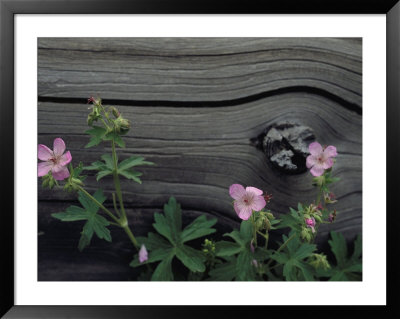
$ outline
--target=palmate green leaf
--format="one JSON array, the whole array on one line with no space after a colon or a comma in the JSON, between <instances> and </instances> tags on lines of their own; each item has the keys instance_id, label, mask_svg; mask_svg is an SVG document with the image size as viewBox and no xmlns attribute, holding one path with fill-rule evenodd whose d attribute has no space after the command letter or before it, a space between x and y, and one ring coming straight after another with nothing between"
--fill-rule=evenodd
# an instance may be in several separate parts
<instances>
[{"instance_id":1,"label":"palmate green leaf","mask_svg":"<svg viewBox=\"0 0 400 319\"><path fill-rule=\"evenodd\" d=\"M312 266L307 263L306 259L311 256L316 249L316 245L307 243L300 242L298 235L297 235L289 241L286 247L280 252L276 252L270 257L274 260L279 264L283 264L283 275L287 281L303 280L310 281L314 280L314 272ZM286 242L289 238L285 235L282 235L283 242ZM290 236L296 234L293 230L289 235Z\"/></svg>"},{"instance_id":2,"label":"palmate green leaf","mask_svg":"<svg viewBox=\"0 0 400 319\"><path fill-rule=\"evenodd\" d=\"M122 171L130 168L136 166L150 165L154 165L154 163L147 161L142 157L138 156L133 156L131 157L126 159L121 162L118 166L118 170L120 170Z\"/></svg>"},{"instance_id":3,"label":"palmate green leaf","mask_svg":"<svg viewBox=\"0 0 400 319\"><path fill-rule=\"evenodd\" d=\"M207 220L206 215L202 215L198 217L182 231L181 238L181 242L184 243L188 241L208 235L215 232L216 230L212 228L211 227L215 225L218 219L214 218Z\"/></svg>"},{"instance_id":4,"label":"palmate green leaf","mask_svg":"<svg viewBox=\"0 0 400 319\"><path fill-rule=\"evenodd\" d=\"M221 257L233 256L233 255L237 254L242 250L242 246L237 243L226 241L218 241L220 242L216 242L215 247L216 251L215 252L216 256Z\"/></svg>"},{"instance_id":5,"label":"palmate green leaf","mask_svg":"<svg viewBox=\"0 0 400 319\"><path fill-rule=\"evenodd\" d=\"M131 157L124 160L120 163L118 165L118 173L128 179L130 179L140 184L142 183L139 177L143 174L132 169L132 167L138 166L141 165L154 165L154 163L147 161L145 161L143 157L133 156Z\"/></svg>"},{"instance_id":6,"label":"palmate green leaf","mask_svg":"<svg viewBox=\"0 0 400 319\"><path fill-rule=\"evenodd\" d=\"M113 174L114 169L113 166L113 161L111 155L107 154L105 154L101 156L102 161L98 161L94 162L89 166L84 167L83 169L88 170L97 170L98 172L96 175L96 180L98 181L102 178L109 175Z\"/></svg>"},{"instance_id":7,"label":"palmate green leaf","mask_svg":"<svg viewBox=\"0 0 400 319\"><path fill-rule=\"evenodd\" d=\"M149 233L147 238L143 237L138 238L139 243L144 244L149 252L149 258L146 263L157 262L161 260L159 256L163 257L161 262L157 267L152 277L152 280L173 280L171 261L176 257L186 267L193 272L204 272L206 268L204 263L206 258L203 252L192 248L182 243L210 234L216 231L211 227L216 223L216 219L207 220L206 216L201 216L197 218L182 231L182 224L181 207L172 196L164 207L164 213L155 213L153 226L159 234ZM138 256L136 255L130 265L134 267L141 265L138 261ZM151 257L156 250L157 257ZM167 274L161 272L166 270Z\"/></svg>"},{"instance_id":8,"label":"palmate green leaf","mask_svg":"<svg viewBox=\"0 0 400 319\"><path fill-rule=\"evenodd\" d=\"M204 255L201 251L196 250L186 245L181 245L176 248L176 257L190 270L194 272L204 272L206 268L204 264L204 263L206 259Z\"/></svg>"},{"instance_id":9,"label":"palmate green leaf","mask_svg":"<svg viewBox=\"0 0 400 319\"><path fill-rule=\"evenodd\" d=\"M71 206L64 212L52 214L53 217L63 221L73 221L86 220L81 233L81 237L77 248L82 251L85 247L89 245L94 233L101 239L111 242L111 234L107 227L111 224L102 216L97 214L99 207L82 192L78 192L78 199L83 208L76 206ZM104 195L102 190L97 190L93 196L99 203L103 203L106 198Z\"/></svg>"},{"instance_id":10,"label":"palmate green leaf","mask_svg":"<svg viewBox=\"0 0 400 319\"><path fill-rule=\"evenodd\" d=\"M119 174L123 176L128 179L132 180L140 184L142 183L141 179L138 177L142 175L142 173L131 170L127 169L129 170L119 171Z\"/></svg>"},{"instance_id":11,"label":"palmate green leaf","mask_svg":"<svg viewBox=\"0 0 400 319\"><path fill-rule=\"evenodd\" d=\"M174 255L171 251L171 254L169 255L159 263L154 272L151 278L152 281L172 281L174 278L172 270L172 264L171 264L174 257Z\"/></svg>"},{"instance_id":12,"label":"palmate green leaf","mask_svg":"<svg viewBox=\"0 0 400 319\"><path fill-rule=\"evenodd\" d=\"M113 131L111 131L104 135L103 138L105 141L109 141L114 140L115 144L122 148L125 148L125 143L122 139L120 135Z\"/></svg>"},{"instance_id":13,"label":"palmate green leaf","mask_svg":"<svg viewBox=\"0 0 400 319\"><path fill-rule=\"evenodd\" d=\"M210 279L208 280L215 281L231 281L235 278L236 274L236 258L232 258L227 261L227 262L220 264L216 265L216 267L209 272Z\"/></svg>"},{"instance_id":14,"label":"palmate green leaf","mask_svg":"<svg viewBox=\"0 0 400 319\"><path fill-rule=\"evenodd\" d=\"M337 264L340 267L345 266L347 255L347 245L346 241L344 237L341 233L337 233L333 231L331 233L331 238L333 238L327 242L330 244L331 248L332 251L335 256Z\"/></svg>"},{"instance_id":15,"label":"palmate green leaf","mask_svg":"<svg viewBox=\"0 0 400 319\"><path fill-rule=\"evenodd\" d=\"M253 257L252 252L248 249L243 249L239 254L237 258L236 269L236 280L241 281L250 281L255 280L255 268L252 263Z\"/></svg>"},{"instance_id":16,"label":"palmate green leaf","mask_svg":"<svg viewBox=\"0 0 400 319\"><path fill-rule=\"evenodd\" d=\"M358 281L362 280L362 242L361 235L358 235L354 243L354 250L352 255L348 258L347 245L346 240L342 234L338 233L332 231L330 234L332 239L328 241L335 256L336 261L336 265L332 267L329 271L321 275L325 277L330 277L328 281Z\"/></svg>"},{"instance_id":17,"label":"palmate green leaf","mask_svg":"<svg viewBox=\"0 0 400 319\"><path fill-rule=\"evenodd\" d=\"M89 148L95 146L97 146L103 139L107 132L107 131L105 128L96 126L92 126L94 127L90 129L85 132L91 136L91 138L89 142L85 147L85 148Z\"/></svg>"}]
</instances>

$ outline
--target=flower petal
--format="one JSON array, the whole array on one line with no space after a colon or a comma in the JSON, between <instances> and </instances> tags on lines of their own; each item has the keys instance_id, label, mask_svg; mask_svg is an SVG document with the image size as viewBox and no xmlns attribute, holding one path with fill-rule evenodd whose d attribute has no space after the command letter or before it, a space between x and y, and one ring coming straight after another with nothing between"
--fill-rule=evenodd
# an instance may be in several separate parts
<instances>
[{"instance_id":1,"label":"flower petal","mask_svg":"<svg viewBox=\"0 0 400 319\"><path fill-rule=\"evenodd\" d=\"M38 158L43 161L47 161L51 159L53 156L53 152L46 146L42 144L39 144L38 147Z\"/></svg>"},{"instance_id":2,"label":"flower petal","mask_svg":"<svg viewBox=\"0 0 400 319\"><path fill-rule=\"evenodd\" d=\"M332 158L327 158L323 163L322 165L324 169L328 169L333 166L333 162Z\"/></svg>"},{"instance_id":3,"label":"flower petal","mask_svg":"<svg viewBox=\"0 0 400 319\"><path fill-rule=\"evenodd\" d=\"M46 176L51 169L53 165L53 163L51 162L49 162L45 161L47 162L42 162L38 163L38 177Z\"/></svg>"},{"instance_id":4,"label":"flower petal","mask_svg":"<svg viewBox=\"0 0 400 319\"><path fill-rule=\"evenodd\" d=\"M230 196L236 200L241 199L245 194L245 190L243 186L239 184L232 184L229 189L229 192Z\"/></svg>"},{"instance_id":5,"label":"flower petal","mask_svg":"<svg viewBox=\"0 0 400 319\"><path fill-rule=\"evenodd\" d=\"M70 175L68 168L66 166L62 166L58 165L57 166L53 166L52 171L52 176L53 176L55 180L64 180L64 179L69 177Z\"/></svg>"},{"instance_id":6,"label":"flower petal","mask_svg":"<svg viewBox=\"0 0 400 319\"><path fill-rule=\"evenodd\" d=\"M318 177L316 176L320 176L324 173L324 169L322 165L318 164L317 164L313 166L310 171L312 175Z\"/></svg>"},{"instance_id":7,"label":"flower petal","mask_svg":"<svg viewBox=\"0 0 400 319\"><path fill-rule=\"evenodd\" d=\"M309 169L316 164L317 160L317 157L313 155L309 155L306 159L306 165L308 169L309 167Z\"/></svg>"},{"instance_id":8,"label":"flower petal","mask_svg":"<svg viewBox=\"0 0 400 319\"><path fill-rule=\"evenodd\" d=\"M260 211L262 209L266 206L266 202L263 196L255 196L252 201L251 208L256 211Z\"/></svg>"},{"instance_id":9,"label":"flower petal","mask_svg":"<svg viewBox=\"0 0 400 319\"><path fill-rule=\"evenodd\" d=\"M63 166L65 166L71 162L72 158L70 151L66 152L64 155L63 154L60 158L59 164Z\"/></svg>"},{"instance_id":10,"label":"flower petal","mask_svg":"<svg viewBox=\"0 0 400 319\"><path fill-rule=\"evenodd\" d=\"M314 142L309 145L309 150L310 154L316 156L320 155L323 151L322 147L318 142Z\"/></svg>"},{"instance_id":11,"label":"flower petal","mask_svg":"<svg viewBox=\"0 0 400 319\"><path fill-rule=\"evenodd\" d=\"M239 201L235 201L234 204L234 208L238 216L243 220L248 220L250 217L252 213L252 210L250 206L245 205Z\"/></svg>"},{"instance_id":12,"label":"flower petal","mask_svg":"<svg viewBox=\"0 0 400 319\"><path fill-rule=\"evenodd\" d=\"M54 155L58 157L59 156L63 155L64 152L66 148L66 146L64 142L61 138L56 138L53 143L53 149Z\"/></svg>"},{"instance_id":13,"label":"flower petal","mask_svg":"<svg viewBox=\"0 0 400 319\"><path fill-rule=\"evenodd\" d=\"M329 146L327 147L326 147L324 151L324 155L327 157L336 157L337 155L337 150L335 146Z\"/></svg>"},{"instance_id":14,"label":"flower petal","mask_svg":"<svg viewBox=\"0 0 400 319\"><path fill-rule=\"evenodd\" d=\"M263 191L257 188L253 187L246 187L246 191L249 192L250 192L257 196L260 195L264 194L263 193Z\"/></svg>"}]
</instances>

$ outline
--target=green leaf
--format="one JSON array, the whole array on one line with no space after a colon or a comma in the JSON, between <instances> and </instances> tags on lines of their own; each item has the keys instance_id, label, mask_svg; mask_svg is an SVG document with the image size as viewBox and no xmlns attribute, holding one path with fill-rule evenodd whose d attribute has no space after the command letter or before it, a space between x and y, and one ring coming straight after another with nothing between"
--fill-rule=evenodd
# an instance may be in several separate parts
<instances>
[{"instance_id":1,"label":"green leaf","mask_svg":"<svg viewBox=\"0 0 400 319\"><path fill-rule=\"evenodd\" d=\"M182 226L181 208L174 197L170 197L168 204L164 204L164 213L169 224L172 232L177 235L177 234L181 232ZM179 236L175 236L176 239Z\"/></svg>"},{"instance_id":2,"label":"green leaf","mask_svg":"<svg viewBox=\"0 0 400 319\"><path fill-rule=\"evenodd\" d=\"M102 158L104 162L100 161L93 162L90 166L85 167L82 169L89 170L97 170L98 172L96 175L96 180L98 181L102 178L109 175L113 174L114 169L113 168L113 161L110 155L109 154L105 154L100 157Z\"/></svg>"},{"instance_id":3,"label":"green leaf","mask_svg":"<svg viewBox=\"0 0 400 319\"><path fill-rule=\"evenodd\" d=\"M237 258L236 269L236 280L242 281L246 281L255 280L254 275L255 275L254 271L254 267L252 264L253 257L250 251L251 250L242 250L240 254L239 254Z\"/></svg>"},{"instance_id":4,"label":"green leaf","mask_svg":"<svg viewBox=\"0 0 400 319\"><path fill-rule=\"evenodd\" d=\"M103 154L102 156L101 154L101 159L103 160L106 165L106 166L109 170L113 170L114 168L114 163L111 155L109 154Z\"/></svg>"},{"instance_id":5,"label":"green leaf","mask_svg":"<svg viewBox=\"0 0 400 319\"><path fill-rule=\"evenodd\" d=\"M216 267L209 272L210 280L215 281L231 281L235 278L236 274L236 259L233 259L229 261L228 262L216 265Z\"/></svg>"},{"instance_id":6,"label":"green leaf","mask_svg":"<svg viewBox=\"0 0 400 319\"><path fill-rule=\"evenodd\" d=\"M357 260L361 257L362 253L362 236L359 234L354 242L354 250L351 259L356 260Z\"/></svg>"},{"instance_id":7,"label":"green leaf","mask_svg":"<svg viewBox=\"0 0 400 319\"><path fill-rule=\"evenodd\" d=\"M89 142L85 147L85 148L89 148L97 145L102 141L107 132L108 131L104 128L96 126L93 126L93 128L86 131L87 134L91 135L91 138Z\"/></svg>"},{"instance_id":8,"label":"green leaf","mask_svg":"<svg viewBox=\"0 0 400 319\"><path fill-rule=\"evenodd\" d=\"M251 241L251 240L253 237L253 226L251 221L249 220L245 220L241 222L240 229L240 235L244 243Z\"/></svg>"},{"instance_id":9,"label":"green leaf","mask_svg":"<svg viewBox=\"0 0 400 319\"><path fill-rule=\"evenodd\" d=\"M94 233L101 239L111 242L111 234L107 227L111 224L102 216L97 214L99 207L88 197L84 193L79 191L78 194L78 199L83 207L73 206L68 207L65 212L52 214L53 217L63 221L75 221L86 220L81 233L81 237L77 248L82 251L85 247L89 245ZM104 195L102 190L97 190L93 196L99 203L103 203L106 198Z\"/></svg>"},{"instance_id":10,"label":"green leaf","mask_svg":"<svg viewBox=\"0 0 400 319\"><path fill-rule=\"evenodd\" d=\"M328 241L335 256L336 260L336 265L332 267L331 271L327 274L331 276L330 281L358 281L362 280L362 242L361 235L358 235L354 243L354 248L353 253L350 258L348 255L347 244L345 239L343 235L332 231L331 233L331 240Z\"/></svg>"},{"instance_id":11,"label":"green leaf","mask_svg":"<svg viewBox=\"0 0 400 319\"><path fill-rule=\"evenodd\" d=\"M124 148L125 148L125 143L119 135L113 131L109 132L102 138L105 140L114 140L114 141L119 147Z\"/></svg>"},{"instance_id":12,"label":"green leaf","mask_svg":"<svg viewBox=\"0 0 400 319\"><path fill-rule=\"evenodd\" d=\"M162 248L165 249L170 247L170 243L167 241L162 237L157 234L150 232L149 232L147 237L137 237L138 242L145 245L147 249L152 250L154 250L158 248Z\"/></svg>"},{"instance_id":13,"label":"green leaf","mask_svg":"<svg viewBox=\"0 0 400 319\"><path fill-rule=\"evenodd\" d=\"M332 240L327 241L331 245L331 249L335 256L337 263L338 266L344 266L346 261L347 253L347 246L346 241L344 237L341 233L337 233L333 231L331 233L330 232Z\"/></svg>"},{"instance_id":14,"label":"green leaf","mask_svg":"<svg viewBox=\"0 0 400 319\"><path fill-rule=\"evenodd\" d=\"M215 250L216 256L222 257L231 256L237 254L242 250L242 246L241 246L236 243L231 242L227 241L220 241L216 243L216 252Z\"/></svg>"},{"instance_id":15,"label":"green leaf","mask_svg":"<svg viewBox=\"0 0 400 319\"><path fill-rule=\"evenodd\" d=\"M151 278L152 281L172 281L174 278L172 271L172 267L171 263L174 256L172 252L168 257L161 261L156 268Z\"/></svg>"},{"instance_id":16,"label":"green leaf","mask_svg":"<svg viewBox=\"0 0 400 319\"><path fill-rule=\"evenodd\" d=\"M164 258L168 258L172 253L172 250L170 249L158 248L148 253L148 260L147 260L142 263L139 262L138 255L136 255L130 264L131 267L137 267L142 265L160 261L166 259Z\"/></svg>"},{"instance_id":17,"label":"green leaf","mask_svg":"<svg viewBox=\"0 0 400 319\"><path fill-rule=\"evenodd\" d=\"M242 237L240 235L239 231L235 230L230 233L227 233L222 236L224 236L232 238L235 242L242 246L246 245L245 244L243 241Z\"/></svg>"},{"instance_id":18,"label":"green leaf","mask_svg":"<svg viewBox=\"0 0 400 319\"><path fill-rule=\"evenodd\" d=\"M154 163L146 161L145 161L143 157L133 156L131 157L126 159L121 162L118 166L118 170L120 170L122 171L130 168L135 166L146 165L154 165Z\"/></svg>"},{"instance_id":19,"label":"green leaf","mask_svg":"<svg viewBox=\"0 0 400 319\"><path fill-rule=\"evenodd\" d=\"M182 216L181 207L172 196L164 207L164 213L155 213L153 226L158 233L156 234L150 232L147 237L138 237L138 242L145 245L149 253L149 258L145 263L155 262L161 260L161 262L157 267L153 275L152 280L171 280L173 279L171 262L175 256L181 261L183 265L193 272L204 272L206 257L202 251L194 249L183 244L184 242L204 236L216 231L211 228L216 222L216 219L207 220L206 216L201 216L196 219L182 231ZM136 255L130 265L133 267L139 266L138 256ZM152 254L156 251L156 257L152 258Z\"/></svg>"},{"instance_id":20,"label":"green leaf","mask_svg":"<svg viewBox=\"0 0 400 319\"><path fill-rule=\"evenodd\" d=\"M218 219L214 218L207 220L206 215L202 215L198 217L190 224L184 229L181 235L182 243L201 237L208 235L215 232L216 230L212 228L211 227L215 225Z\"/></svg>"},{"instance_id":21,"label":"green leaf","mask_svg":"<svg viewBox=\"0 0 400 319\"><path fill-rule=\"evenodd\" d=\"M65 212L55 213L52 214L52 217L56 218L62 221L75 221L86 220L87 218L87 213L81 208L77 206L71 206L67 208Z\"/></svg>"},{"instance_id":22,"label":"green leaf","mask_svg":"<svg viewBox=\"0 0 400 319\"><path fill-rule=\"evenodd\" d=\"M186 245L183 245L176 248L176 255L179 260L189 269L194 272L204 272L205 270L205 266L204 264L205 258L201 251L198 251Z\"/></svg>"},{"instance_id":23,"label":"green leaf","mask_svg":"<svg viewBox=\"0 0 400 319\"><path fill-rule=\"evenodd\" d=\"M294 252L293 257L294 258L300 260L304 259L312 255L312 254L316 249L316 245L312 244L304 243Z\"/></svg>"},{"instance_id":24,"label":"green leaf","mask_svg":"<svg viewBox=\"0 0 400 319\"><path fill-rule=\"evenodd\" d=\"M118 171L118 173L128 179L130 179L140 184L142 183L141 179L139 178L138 177L142 175L142 173L131 170L125 170L123 171Z\"/></svg>"}]
</instances>

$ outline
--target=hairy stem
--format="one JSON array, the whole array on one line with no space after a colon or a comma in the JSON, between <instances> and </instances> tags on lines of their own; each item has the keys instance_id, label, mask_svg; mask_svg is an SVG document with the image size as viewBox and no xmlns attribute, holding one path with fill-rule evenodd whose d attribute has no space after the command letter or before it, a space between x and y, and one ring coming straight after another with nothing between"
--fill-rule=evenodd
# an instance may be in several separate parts
<instances>
[{"instance_id":1,"label":"hairy stem","mask_svg":"<svg viewBox=\"0 0 400 319\"><path fill-rule=\"evenodd\" d=\"M111 218L119 225L120 225L120 222L118 218L114 216L115 215L103 205L95 198L82 187L80 186L78 186L80 191L82 192L90 199L100 208Z\"/></svg>"}]
</instances>

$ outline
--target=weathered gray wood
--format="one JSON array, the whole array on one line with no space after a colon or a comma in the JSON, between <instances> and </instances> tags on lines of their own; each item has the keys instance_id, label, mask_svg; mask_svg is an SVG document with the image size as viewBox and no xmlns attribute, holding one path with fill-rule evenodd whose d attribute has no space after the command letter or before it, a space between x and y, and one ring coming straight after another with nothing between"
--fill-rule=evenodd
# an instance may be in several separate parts
<instances>
[{"instance_id":1,"label":"weathered gray wood","mask_svg":"<svg viewBox=\"0 0 400 319\"><path fill-rule=\"evenodd\" d=\"M334 186L333 190L340 200L338 209L350 208L355 216L339 217L339 222L342 218L354 220L351 225L360 228L360 220L353 217L361 215L361 116L345 109L326 98L309 94L290 93L238 106L219 108L195 108L147 107L119 106L120 111L128 118L133 119L132 129L126 137L127 148L122 150L121 159L133 155L141 155L157 164L152 167L145 166L140 170L144 173L142 185L123 180L122 186L126 196L126 202L135 207L161 207L169 196L175 196L183 205L200 210L218 212L233 219L237 218L232 208L232 201L228 193L229 186L234 183L256 186L273 194L274 198L270 206L276 213L286 213L289 206L296 206L298 201L311 202L316 198L316 191L311 184L312 175L308 172L297 175L285 175L278 172L268 163L264 153L252 145L251 139L258 136L267 127L276 122L291 121L313 127L317 139L322 143L336 146L339 153L335 167L335 174L342 179L341 183ZM67 104L39 103L39 142L50 145L55 137L62 137L66 142L72 154L74 163L81 161L88 165L99 158L102 153L110 151L110 147L105 145L89 149L83 148L90 138L82 133L87 129L85 116L88 108L83 104ZM44 200L57 199L62 200L75 198L64 191L52 192L39 188L39 198ZM112 177L103 179L104 189L112 190ZM93 178L87 180L88 189L95 189L98 184Z\"/></svg>"},{"instance_id":2,"label":"weathered gray wood","mask_svg":"<svg viewBox=\"0 0 400 319\"><path fill-rule=\"evenodd\" d=\"M339 200L335 207L339 213L336 223L321 226L317 241L324 246L330 230L341 231L349 241L362 229L362 146L361 85L362 74L361 39L305 38L240 38L203 38L111 39L91 38L57 39L39 38L38 73L39 108L38 121L39 142L51 146L55 137L63 137L72 155L74 165L81 161L87 164L99 159L100 155L110 151L110 146L105 144L89 149L83 149L89 138L85 133L88 105L75 100L94 94L106 99L114 99L123 115L132 121L132 129L125 137L127 147L119 152L120 160L132 155L142 155L157 165L138 168L144 173L141 185L122 179L122 187L129 220L138 236L151 229L153 211L159 211L171 195L182 204L184 224L202 213L218 217L219 235L239 225L240 221L234 212L228 190L232 183L255 186L274 195L269 207L277 216L286 213L299 202L310 203L316 199L316 190L311 184L312 175L308 172L290 175L277 171L268 161L265 153L256 147L255 140L271 125L287 121L310 127L320 144L335 145L339 154L333 173L342 180L331 188ZM59 211L76 202L76 196L57 190L44 190L39 185L39 280L130 280L137 274L126 266L134 253L124 234L117 229L112 232L113 244L96 239L84 254L76 249L81 223L63 223L50 217L51 213ZM101 185L108 197L106 205L111 206L112 177L105 177L99 185L90 171L85 185L91 193Z\"/></svg>"},{"instance_id":3,"label":"weathered gray wood","mask_svg":"<svg viewBox=\"0 0 400 319\"><path fill-rule=\"evenodd\" d=\"M152 39L130 38L115 39L99 38L84 39L68 38L49 39L40 38L38 42L39 50L38 56L39 96L47 97L86 98L90 95L100 95L106 99L138 100L187 101L223 101L241 98L294 86L305 86L326 91L361 107L361 74L362 70L361 57L361 40L326 38L159 38Z\"/></svg>"}]
</instances>

